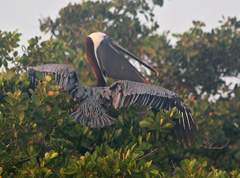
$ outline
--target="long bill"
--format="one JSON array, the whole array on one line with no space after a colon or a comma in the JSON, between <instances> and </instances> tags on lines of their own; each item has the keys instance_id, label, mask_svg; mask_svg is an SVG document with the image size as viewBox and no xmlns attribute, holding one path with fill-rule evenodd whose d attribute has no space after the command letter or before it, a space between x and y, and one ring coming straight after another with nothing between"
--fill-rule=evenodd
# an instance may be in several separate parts
<instances>
[{"instance_id":1,"label":"long bill","mask_svg":"<svg viewBox=\"0 0 240 178\"><path fill-rule=\"evenodd\" d=\"M146 67L152 71L157 74L158 72L149 65L142 61L136 56L124 48L118 44L114 42L112 42L113 46L121 51L126 54L133 58L134 60L138 61L138 62Z\"/></svg>"}]
</instances>

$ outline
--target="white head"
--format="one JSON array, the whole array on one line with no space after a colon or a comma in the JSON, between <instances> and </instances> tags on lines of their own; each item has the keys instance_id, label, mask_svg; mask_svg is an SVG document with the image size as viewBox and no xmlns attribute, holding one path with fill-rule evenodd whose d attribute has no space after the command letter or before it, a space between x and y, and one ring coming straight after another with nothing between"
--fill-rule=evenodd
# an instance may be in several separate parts
<instances>
[{"instance_id":1,"label":"white head","mask_svg":"<svg viewBox=\"0 0 240 178\"><path fill-rule=\"evenodd\" d=\"M92 39L94 46L95 52L96 50L97 49L104 38L104 37L108 36L104 33L100 32L93 32L95 33L91 33L91 34L87 36L90 37Z\"/></svg>"}]
</instances>

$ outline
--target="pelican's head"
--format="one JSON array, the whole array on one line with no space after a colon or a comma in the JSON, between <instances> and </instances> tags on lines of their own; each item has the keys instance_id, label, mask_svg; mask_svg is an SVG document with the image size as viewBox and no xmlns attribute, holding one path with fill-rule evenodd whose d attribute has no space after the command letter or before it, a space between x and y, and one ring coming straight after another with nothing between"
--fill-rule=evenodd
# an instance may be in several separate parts
<instances>
[{"instance_id":1,"label":"pelican's head","mask_svg":"<svg viewBox=\"0 0 240 178\"><path fill-rule=\"evenodd\" d=\"M92 41L94 46L95 52L96 50L104 39L104 38L108 36L104 33L102 32L94 32L92 33L89 35L88 34L89 39L90 37Z\"/></svg>"}]
</instances>

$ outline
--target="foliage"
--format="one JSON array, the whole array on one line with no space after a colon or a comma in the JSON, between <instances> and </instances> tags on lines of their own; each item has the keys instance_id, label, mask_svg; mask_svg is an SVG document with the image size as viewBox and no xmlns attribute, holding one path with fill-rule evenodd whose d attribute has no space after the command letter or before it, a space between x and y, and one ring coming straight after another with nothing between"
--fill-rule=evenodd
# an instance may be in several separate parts
<instances>
[{"instance_id":1,"label":"foliage","mask_svg":"<svg viewBox=\"0 0 240 178\"><path fill-rule=\"evenodd\" d=\"M41 21L41 30L52 33L52 37L44 42L40 37L34 37L28 41L27 46L21 54L18 48L20 34L16 32L0 32L0 65L3 69L0 73L0 176L5 177L170 177L195 177L199 178L210 177L240 177L240 154L239 150L240 122L239 114L240 102L240 88L236 85L231 91L223 80L224 76L238 76L240 65L239 26L240 22L235 18L225 19L220 26L209 32L204 31L204 24L196 21L191 29L182 34L178 34L176 46L171 44L167 33L157 34L158 25L155 23L153 10L156 5L162 5L162 1L142 1L85 1L80 4L70 4L60 11L60 16L54 20L48 18ZM44 63L72 63L79 69L81 81L85 84L92 85L94 81L91 71L84 60L84 36L94 31L105 31L115 39L153 65L159 71L159 76L149 76L152 82L176 91L183 97L192 110L195 118L199 125L199 131L195 134L194 144L190 147L185 146L174 130L173 118L177 117L174 111L166 112L142 114L135 110L123 111L114 125L103 129L91 129L78 124L69 116L69 111L74 102L67 94L60 92L50 76L37 76L41 81L34 91L29 88L29 83L26 73L26 66ZM211 96L222 91L229 91L226 97L221 96L214 101L208 101ZM147 23L143 23L143 15ZM13 63L14 67L10 68Z\"/></svg>"},{"instance_id":2,"label":"foliage","mask_svg":"<svg viewBox=\"0 0 240 178\"><path fill-rule=\"evenodd\" d=\"M194 178L221 178L230 177L234 177L238 178L240 175L238 171L233 171L229 173L228 173L225 171L216 169L212 167L210 169L206 161L202 160L196 161L198 160L195 159L191 160L183 160L180 167L176 169L175 176L181 178L185 177Z\"/></svg>"},{"instance_id":3,"label":"foliage","mask_svg":"<svg viewBox=\"0 0 240 178\"><path fill-rule=\"evenodd\" d=\"M179 35L177 35L178 39L177 44L175 50L174 60L177 65L177 80L179 80L191 90L195 93L200 93L201 94L205 92L209 94L215 94L219 93L219 89L224 86L224 82L223 78L230 76L236 77L239 75L240 61L239 51L238 53L240 39L239 28L240 30L239 21L235 18L230 18L225 20L219 28L212 29L212 32L204 32L203 27L205 26L204 23L197 21L192 22L194 25L189 31ZM192 80L193 77L196 80Z\"/></svg>"},{"instance_id":4,"label":"foliage","mask_svg":"<svg viewBox=\"0 0 240 178\"><path fill-rule=\"evenodd\" d=\"M0 69L3 65L6 68L8 68L8 63L10 62L14 62L13 60L18 54L18 53L15 49L20 45L18 45L20 34L16 32L4 32L0 30L0 64Z\"/></svg>"}]
</instances>

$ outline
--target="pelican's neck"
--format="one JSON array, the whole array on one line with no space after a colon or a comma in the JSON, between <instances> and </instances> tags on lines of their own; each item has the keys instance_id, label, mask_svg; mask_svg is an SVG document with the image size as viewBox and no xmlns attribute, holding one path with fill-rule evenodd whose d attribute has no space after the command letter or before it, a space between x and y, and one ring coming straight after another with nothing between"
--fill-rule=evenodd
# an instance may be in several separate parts
<instances>
[{"instance_id":1,"label":"pelican's neck","mask_svg":"<svg viewBox=\"0 0 240 178\"><path fill-rule=\"evenodd\" d=\"M92 39L94 50L95 57L98 64L100 67L100 62L98 58L97 51L97 50L101 43L104 39L106 36L107 35L101 32L93 32L95 33L91 33L91 34L87 36Z\"/></svg>"},{"instance_id":2,"label":"pelican's neck","mask_svg":"<svg viewBox=\"0 0 240 178\"><path fill-rule=\"evenodd\" d=\"M93 68L94 73L97 79L97 85L100 86L106 86L106 81L100 67L100 65L96 57L96 54L94 50L94 45L93 40L89 37L87 37L86 42L86 46L87 58L89 62Z\"/></svg>"}]
</instances>

